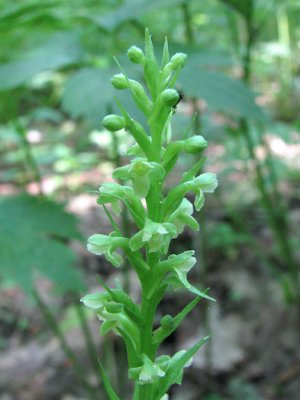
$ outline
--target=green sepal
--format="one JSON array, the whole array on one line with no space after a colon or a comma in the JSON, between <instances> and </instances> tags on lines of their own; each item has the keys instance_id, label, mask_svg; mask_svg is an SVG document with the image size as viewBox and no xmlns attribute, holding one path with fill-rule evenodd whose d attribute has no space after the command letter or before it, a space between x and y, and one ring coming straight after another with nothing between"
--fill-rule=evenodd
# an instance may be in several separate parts
<instances>
[{"instance_id":1,"label":"green sepal","mask_svg":"<svg viewBox=\"0 0 300 400\"><path fill-rule=\"evenodd\" d=\"M212 173L204 173L195 178L195 184L196 188L198 185L199 187L203 192L208 193L213 193L217 187L218 186L218 182L216 176L216 174Z\"/></svg>"},{"instance_id":2,"label":"green sepal","mask_svg":"<svg viewBox=\"0 0 300 400\"><path fill-rule=\"evenodd\" d=\"M103 366L100 360L98 359L100 373L104 386L106 392L109 398L109 400L121 400L116 393L113 388L110 382Z\"/></svg>"},{"instance_id":3,"label":"green sepal","mask_svg":"<svg viewBox=\"0 0 300 400\"><path fill-rule=\"evenodd\" d=\"M100 332L99 330L101 336L105 336L108 332L112 330L112 331L116 329L116 321L113 321L107 320L103 322L102 323L100 328Z\"/></svg>"},{"instance_id":4,"label":"green sepal","mask_svg":"<svg viewBox=\"0 0 300 400\"><path fill-rule=\"evenodd\" d=\"M122 256L116 252L116 248L120 247L125 249L128 245L128 239L122 237L116 236L114 232L109 235L95 234L89 237L88 240L87 249L92 253L98 255L104 255L106 259L112 263L116 267L120 267L123 261Z\"/></svg>"},{"instance_id":5,"label":"green sepal","mask_svg":"<svg viewBox=\"0 0 300 400\"><path fill-rule=\"evenodd\" d=\"M117 183L105 183L100 187L99 192L100 194L97 200L97 204L103 205L111 202L113 212L116 204L119 208L119 204L122 200L126 206L129 210L134 220L138 227L144 226L145 217L146 215L145 210L139 198L135 194L133 188L129 186L121 185ZM113 225L116 231L115 223L112 221L112 217L107 209L104 209Z\"/></svg>"},{"instance_id":6,"label":"green sepal","mask_svg":"<svg viewBox=\"0 0 300 400\"><path fill-rule=\"evenodd\" d=\"M140 324L142 323L142 319L139 307L136 305L122 288L118 288L112 289L108 287L102 279L98 276L98 280L100 284L106 291L115 302L123 304L126 312L135 323Z\"/></svg>"},{"instance_id":7,"label":"green sepal","mask_svg":"<svg viewBox=\"0 0 300 400\"><path fill-rule=\"evenodd\" d=\"M135 380L141 385L146 384L153 383L162 377L165 376L165 371L163 371L160 367L158 363L152 362L150 358L145 354L142 354L142 366L134 368L130 368L128 372L129 378Z\"/></svg>"},{"instance_id":8,"label":"green sepal","mask_svg":"<svg viewBox=\"0 0 300 400\"><path fill-rule=\"evenodd\" d=\"M183 370L185 366L191 359L194 355L204 344L209 338L208 336L198 341L194 346L193 346L179 357L173 360L169 363L169 367L167 371L166 370L166 375L159 380L159 384L157 390L154 397L159 399L164 396L169 389L172 384L178 382L179 377L181 377Z\"/></svg>"},{"instance_id":9,"label":"green sepal","mask_svg":"<svg viewBox=\"0 0 300 400\"><path fill-rule=\"evenodd\" d=\"M205 198L202 190L200 189L197 193L195 199L195 207L196 211L200 211L202 207L203 207L205 202Z\"/></svg>"},{"instance_id":10,"label":"green sepal","mask_svg":"<svg viewBox=\"0 0 300 400\"><path fill-rule=\"evenodd\" d=\"M81 298L80 300L85 306L94 310L97 310L103 307L105 301L109 299L110 298L108 293L102 292L100 293L98 293L88 294Z\"/></svg>"},{"instance_id":11,"label":"green sepal","mask_svg":"<svg viewBox=\"0 0 300 400\"><path fill-rule=\"evenodd\" d=\"M113 174L114 179L128 180L132 180L133 188L137 196L142 197L146 197L150 188L151 183L158 180L162 180L165 174L163 167L159 163L146 161L148 160L144 158L135 158L130 164L122 167L116 168Z\"/></svg>"},{"instance_id":12,"label":"green sepal","mask_svg":"<svg viewBox=\"0 0 300 400\"><path fill-rule=\"evenodd\" d=\"M135 143L135 144L130 147L127 151L126 154L131 156L142 157L142 158L145 157L145 154L139 145Z\"/></svg>"},{"instance_id":13,"label":"green sepal","mask_svg":"<svg viewBox=\"0 0 300 400\"><path fill-rule=\"evenodd\" d=\"M177 234L181 234L183 231L186 224L190 229L196 230L200 229L197 221L192 217L193 211L193 206L191 202L185 198L184 198L178 208L172 213L168 219L168 223L169 222L173 223L176 226L177 230Z\"/></svg>"},{"instance_id":14,"label":"green sepal","mask_svg":"<svg viewBox=\"0 0 300 400\"><path fill-rule=\"evenodd\" d=\"M174 188L170 190L164 202L163 207L163 212L165 217L169 216L178 206L181 202L184 196L189 192L195 192L196 196L201 194L200 191L208 193L212 193L218 185L217 179L215 173L204 173L189 181L185 181ZM196 199L196 206L199 207L198 199ZM201 202L203 201L201 198Z\"/></svg>"},{"instance_id":15,"label":"green sepal","mask_svg":"<svg viewBox=\"0 0 300 400\"><path fill-rule=\"evenodd\" d=\"M184 284L181 279L175 274L171 274L173 275L168 276L165 280L166 283L171 286L176 290L181 289L186 289L192 294L206 299L210 301L216 301L215 299L207 295L207 289L203 291L200 290L191 284L186 280Z\"/></svg>"},{"instance_id":16,"label":"green sepal","mask_svg":"<svg viewBox=\"0 0 300 400\"><path fill-rule=\"evenodd\" d=\"M156 252L163 248L165 253L168 248L170 240L175 237L176 237L177 233L175 225L170 223L156 223L147 218L144 228L133 236L129 241L129 245L132 251L135 251L141 248L144 244L148 244L149 252Z\"/></svg>"}]
</instances>

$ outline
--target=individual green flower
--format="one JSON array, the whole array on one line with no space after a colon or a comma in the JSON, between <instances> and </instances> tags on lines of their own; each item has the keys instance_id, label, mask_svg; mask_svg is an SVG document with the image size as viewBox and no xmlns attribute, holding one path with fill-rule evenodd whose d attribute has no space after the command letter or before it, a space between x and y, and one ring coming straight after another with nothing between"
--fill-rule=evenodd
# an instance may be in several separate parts
<instances>
[{"instance_id":1,"label":"individual green flower","mask_svg":"<svg viewBox=\"0 0 300 400\"><path fill-rule=\"evenodd\" d=\"M104 255L106 259L112 263L116 267L120 267L123 261L122 256L116 252L116 249L120 247L125 249L128 245L128 239L122 237L114 236L113 232L110 236L99 234L95 234L89 237L88 241L87 248L91 253L98 255Z\"/></svg>"},{"instance_id":2,"label":"individual green flower","mask_svg":"<svg viewBox=\"0 0 300 400\"><path fill-rule=\"evenodd\" d=\"M190 191L196 194L195 202L194 202L196 210L199 211L204 203L204 197L203 192L212 193L216 188L218 186L218 182L215 173L203 173L197 177L187 181L185 181L174 188L170 191L165 200L163 205L164 211L164 215L167 216L174 211L177 207L178 201L184 197L186 193L190 192Z\"/></svg>"},{"instance_id":3,"label":"individual green flower","mask_svg":"<svg viewBox=\"0 0 300 400\"><path fill-rule=\"evenodd\" d=\"M172 357L164 355L159 357L157 360L158 365L167 373L168 371L172 371L175 367L176 369L176 364L181 357L186 353L186 350L181 350L177 352L172 356ZM183 376L183 368L187 368L188 367L192 364L193 358L190 358L185 364L184 366L178 373L174 380L174 383L181 385Z\"/></svg>"},{"instance_id":4,"label":"individual green flower","mask_svg":"<svg viewBox=\"0 0 300 400\"><path fill-rule=\"evenodd\" d=\"M183 288L183 287L190 291L190 292L199 296L211 300L215 300L204 293L189 283L187 275L191 269L192 269L196 262L194 255L194 250L189 250L191 251L186 251L178 255L170 255L166 260L162 261L158 264L157 272L157 276L160 280L166 274L164 281L172 286L176 289Z\"/></svg>"},{"instance_id":5,"label":"individual green flower","mask_svg":"<svg viewBox=\"0 0 300 400\"><path fill-rule=\"evenodd\" d=\"M168 219L168 223L169 222L173 223L176 226L177 230L177 235L181 234L183 232L185 225L189 226L190 228L194 230L198 230L199 226L196 220L192 217L193 211L193 206L191 202L185 198L184 198L178 208L172 213Z\"/></svg>"},{"instance_id":6,"label":"individual green flower","mask_svg":"<svg viewBox=\"0 0 300 400\"><path fill-rule=\"evenodd\" d=\"M197 211L200 211L204 204L205 199L204 197L204 193L213 193L216 188L217 188L218 184L217 179L215 174L211 173L204 173L194 179L194 183L196 188L194 191L196 195L194 204Z\"/></svg>"},{"instance_id":7,"label":"individual green flower","mask_svg":"<svg viewBox=\"0 0 300 400\"><path fill-rule=\"evenodd\" d=\"M104 336L109 330L113 330L117 334L121 333L118 331L124 332L130 337L135 347L137 347L139 343L139 332L137 326L129 316L125 310L124 304L117 302L113 300L110 293L101 293L85 295L81 300L85 306L93 309L96 313L98 317L102 322L100 333Z\"/></svg>"},{"instance_id":8,"label":"individual green flower","mask_svg":"<svg viewBox=\"0 0 300 400\"><path fill-rule=\"evenodd\" d=\"M136 251L141 248L144 244L148 244L149 252L156 252L164 248L164 252L166 252L168 248L171 239L176 237L177 233L176 226L171 223L156 223L147 218L144 228L134 235L130 240L129 245L132 251Z\"/></svg>"},{"instance_id":9,"label":"individual green flower","mask_svg":"<svg viewBox=\"0 0 300 400\"><path fill-rule=\"evenodd\" d=\"M105 302L110 299L110 295L108 293L104 292L99 292L101 293L95 293L86 295L82 298L80 300L85 306L94 310L98 310L104 307Z\"/></svg>"},{"instance_id":10,"label":"individual green flower","mask_svg":"<svg viewBox=\"0 0 300 400\"><path fill-rule=\"evenodd\" d=\"M149 383L152 383L156 381L160 378L165 376L165 371L160 368L159 364L152 361L151 360L146 354L142 354L142 366L135 368L133 368L129 369L129 376L130 378L138 381L141 385Z\"/></svg>"},{"instance_id":11,"label":"individual green flower","mask_svg":"<svg viewBox=\"0 0 300 400\"><path fill-rule=\"evenodd\" d=\"M121 202L124 202L129 209L134 219L136 219L138 226L142 225L145 219L145 210L140 199L136 195L132 187L124 185L124 186L117 183L104 183L99 189L100 194L97 200L98 204L105 205L103 204L111 203L112 211L118 215L122 212Z\"/></svg>"},{"instance_id":12,"label":"individual green flower","mask_svg":"<svg viewBox=\"0 0 300 400\"><path fill-rule=\"evenodd\" d=\"M209 193L213 193L216 188L217 188L218 184L216 176L214 173L203 173L194 179L194 183L204 192Z\"/></svg>"},{"instance_id":13,"label":"individual green flower","mask_svg":"<svg viewBox=\"0 0 300 400\"><path fill-rule=\"evenodd\" d=\"M132 180L134 192L140 197L146 197L150 188L152 180L158 180L163 178L165 173L163 167L159 163L153 162L149 162L144 158L137 158L132 160L130 164L126 166L115 169L113 177L117 179L128 180Z\"/></svg>"},{"instance_id":14,"label":"individual green flower","mask_svg":"<svg viewBox=\"0 0 300 400\"><path fill-rule=\"evenodd\" d=\"M110 203L114 212L119 215L122 209L121 206L121 201L127 199L132 198L134 195L133 189L129 186L123 186L117 183L104 183L99 189L99 196L97 200L98 204L105 204Z\"/></svg>"},{"instance_id":15,"label":"individual green flower","mask_svg":"<svg viewBox=\"0 0 300 400\"><path fill-rule=\"evenodd\" d=\"M191 268L195 265L196 261L195 257L193 257L195 252L192 250L189 251L186 251L178 255L170 255L167 260L163 261L159 264L159 268L169 272L174 273L180 282L182 287L183 286L190 290L191 286L187 279L187 275Z\"/></svg>"}]
</instances>

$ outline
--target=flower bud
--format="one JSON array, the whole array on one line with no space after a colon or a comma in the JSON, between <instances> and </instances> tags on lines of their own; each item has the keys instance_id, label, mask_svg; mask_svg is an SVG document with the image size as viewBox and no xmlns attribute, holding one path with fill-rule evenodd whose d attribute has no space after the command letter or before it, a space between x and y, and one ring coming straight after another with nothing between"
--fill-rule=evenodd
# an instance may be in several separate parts
<instances>
[{"instance_id":1,"label":"flower bud","mask_svg":"<svg viewBox=\"0 0 300 400\"><path fill-rule=\"evenodd\" d=\"M145 59L145 58L144 54L142 50L136 46L133 46L129 48L127 53L130 60L134 63L139 64L143 64Z\"/></svg>"},{"instance_id":2,"label":"flower bud","mask_svg":"<svg viewBox=\"0 0 300 400\"><path fill-rule=\"evenodd\" d=\"M174 325L174 322L172 317L170 317L172 316L168 314L164 316L163 316L160 321L161 327L165 329L172 329Z\"/></svg>"},{"instance_id":3,"label":"flower bud","mask_svg":"<svg viewBox=\"0 0 300 400\"><path fill-rule=\"evenodd\" d=\"M102 125L105 126L103 127L112 132L114 132L123 129L125 126L125 122L124 118L118 115L113 114L109 114L111 115L107 115L102 121Z\"/></svg>"},{"instance_id":4,"label":"flower bud","mask_svg":"<svg viewBox=\"0 0 300 400\"><path fill-rule=\"evenodd\" d=\"M111 78L111 82L115 89L122 90L127 89L129 86L128 81L123 73L118 73L120 74L116 74Z\"/></svg>"},{"instance_id":5,"label":"flower bud","mask_svg":"<svg viewBox=\"0 0 300 400\"><path fill-rule=\"evenodd\" d=\"M200 152L204 150L207 146L208 143L207 142L202 136L198 135L196 135L184 141L183 150L187 153L195 154Z\"/></svg>"},{"instance_id":6,"label":"flower bud","mask_svg":"<svg viewBox=\"0 0 300 400\"><path fill-rule=\"evenodd\" d=\"M187 55L183 53L177 53L172 56L170 61L171 67L171 69L175 70L180 69L182 69L186 63Z\"/></svg>"},{"instance_id":7,"label":"flower bud","mask_svg":"<svg viewBox=\"0 0 300 400\"><path fill-rule=\"evenodd\" d=\"M179 96L178 92L174 89L165 89L161 94L161 101L166 105L170 107L171 107L175 106L178 102L179 100Z\"/></svg>"}]
</instances>

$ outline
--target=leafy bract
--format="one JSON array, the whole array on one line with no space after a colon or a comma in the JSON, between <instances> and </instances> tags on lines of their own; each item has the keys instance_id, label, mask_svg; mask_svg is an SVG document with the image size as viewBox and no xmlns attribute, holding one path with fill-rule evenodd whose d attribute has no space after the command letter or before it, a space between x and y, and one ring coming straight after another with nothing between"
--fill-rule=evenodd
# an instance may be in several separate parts
<instances>
[{"instance_id":1,"label":"leafy bract","mask_svg":"<svg viewBox=\"0 0 300 400\"><path fill-rule=\"evenodd\" d=\"M80 235L76 227L76 220L74 216L64 211L62 206L47 199L25 195L20 196L3 198L0 203L0 277L7 283L20 285L25 291L30 292L34 285L34 279L37 273L42 275L51 280L57 289L64 290L81 290L83 285L80 274L72 267L75 262L75 257L66 244L67 239L80 239Z\"/></svg>"},{"instance_id":2,"label":"leafy bract","mask_svg":"<svg viewBox=\"0 0 300 400\"><path fill-rule=\"evenodd\" d=\"M197 351L202 347L209 337L205 337L197 342L197 343L188 350L181 353L180 357L176 357L170 366L164 377L160 380L157 392L155 398L160 399L168 390L170 386L178 381L178 377L182 374L182 371L184 367L192 358Z\"/></svg>"}]
</instances>

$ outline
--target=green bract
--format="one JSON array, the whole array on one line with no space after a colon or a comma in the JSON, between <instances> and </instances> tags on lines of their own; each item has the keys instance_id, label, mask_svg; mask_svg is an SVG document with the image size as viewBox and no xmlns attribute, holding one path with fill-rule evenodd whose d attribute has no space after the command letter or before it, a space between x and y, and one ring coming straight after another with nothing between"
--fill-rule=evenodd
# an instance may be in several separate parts
<instances>
[{"instance_id":1,"label":"green bract","mask_svg":"<svg viewBox=\"0 0 300 400\"><path fill-rule=\"evenodd\" d=\"M172 140L172 118L179 100L179 95L175 87L176 80L186 61L186 55L181 52L169 57L168 45L166 40L161 63L156 60L150 34L146 31L145 52L133 45L128 51L129 60L143 67L145 86L135 80L129 78L124 71L112 77L111 82L116 89L129 90L137 107L145 114L147 127L133 119L118 99L117 104L120 110L120 115L108 115L103 120L103 126L110 131L116 131L123 128L135 139L135 144L129 149L128 154L133 159L126 165L115 169L112 177L125 184L115 183L105 183L99 188L98 204L103 206L113 225L113 231L110 235L94 234L88 240L88 250L97 255L102 255L116 267L121 267L125 256L140 280L141 301L136 304L122 288L111 289L104 285L104 290L99 293L85 296L82 300L85 305L93 309L102 322L101 329L102 334L112 331L123 338L127 350L128 364L128 375L135 383L133 400L168 400L167 392L172 384L181 384L184 368L190 364L193 356L208 338L202 339L189 349L180 351L172 356L164 355L157 357L157 351L161 342L177 329L183 319L196 305L200 298L214 300L200 289L189 282L188 274L196 262L193 249L176 254L168 254L170 242L181 234L185 228L198 230L199 226L193 215L194 209L199 210L204 206L204 193L211 193L217 188L217 179L214 173L203 173L198 175L203 163L201 158L179 178L177 184L169 190L166 184L167 175L173 170L180 155L184 153L199 154L208 146L206 140L200 135L185 137L176 141ZM190 291L195 297L177 316L166 315L162 317L160 327L154 331L153 325L156 309L168 287ZM125 237L109 210L119 213L122 205L126 207L135 227L135 233L129 237ZM109 383L109 399L120 399ZM185 198L187 194L194 196L194 200Z\"/></svg>"}]
</instances>

